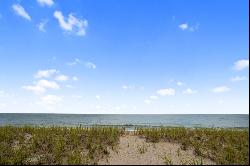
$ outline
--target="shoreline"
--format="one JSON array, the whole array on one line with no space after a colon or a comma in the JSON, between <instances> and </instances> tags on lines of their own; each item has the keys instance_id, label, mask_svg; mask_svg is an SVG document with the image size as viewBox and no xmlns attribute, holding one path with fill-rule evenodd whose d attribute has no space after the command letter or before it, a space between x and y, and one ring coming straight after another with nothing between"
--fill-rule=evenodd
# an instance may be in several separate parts
<instances>
[{"instance_id":1,"label":"shoreline","mask_svg":"<svg viewBox=\"0 0 250 166\"><path fill-rule=\"evenodd\" d=\"M178 128L195 129L205 129L224 130L249 130L249 127L207 127L199 126L195 127L181 126L159 126L141 125L103 125L81 125L83 124L77 125L48 125L40 124L42 125L32 124L14 124L16 125L11 124L7 124L1 125L0 123L0 127L10 126L19 127L47 127L45 128L54 127L60 127L65 128L63 127L70 128L92 128L101 127L105 127L109 128L110 127L114 128L125 129L125 131L133 132L141 128L148 129L152 129L171 128Z\"/></svg>"}]
</instances>

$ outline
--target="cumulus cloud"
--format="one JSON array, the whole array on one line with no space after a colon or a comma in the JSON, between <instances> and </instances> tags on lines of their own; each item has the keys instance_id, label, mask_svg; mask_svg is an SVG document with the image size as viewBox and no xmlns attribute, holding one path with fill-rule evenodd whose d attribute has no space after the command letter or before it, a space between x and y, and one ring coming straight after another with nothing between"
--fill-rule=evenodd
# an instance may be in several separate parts
<instances>
[{"instance_id":1,"label":"cumulus cloud","mask_svg":"<svg viewBox=\"0 0 250 166\"><path fill-rule=\"evenodd\" d=\"M42 32L46 32L45 27L48 22L48 20L43 20L38 24L37 25L38 30Z\"/></svg>"},{"instance_id":2,"label":"cumulus cloud","mask_svg":"<svg viewBox=\"0 0 250 166\"><path fill-rule=\"evenodd\" d=\"M231 91L229 90L231 89L226 86L219 86L221 87L217 87L212 90L214 93L221 93Z\"/></svg>"},{"instance_id":3,"label":"cumulus cloud","mask_svg":"<svg viewBox=\"0 0 250 166\"><path fill-rule=\"evenodd\" d=\"M54 3L54 1L52 0L37 0L38 4L41 6L47 6L51 7Z\"/></svg>"},{"instance_id":4,"label":"cumulus cloud","mask_svg":"<svg viewBox=\"0 0 250 166\"><path fill-rule=\"evenodd\" d=\"M68 18L65 18L62 13L61 11L56 11L54 12L54 16L58 21L60 26L64 31L73 33L79 36L85 36L86 32L86 29L88 25L88 21L84 19L82 20L77 18L71 14L68 15Z\"/></svg>"},{"instance_id":5,"label":"cumulus cloud","mask_svg":"<svg viewBox=\"0 0 250 166\"><path fill-rule=\"evenodd\" d=\"M194 94L198 92L195 90L193 90L189 88L185 90L184 89L183 94Z\"/></svg>"},{"instance_id":6,"label":"cumulus cloud","mask_svg":"<svg viewBox=\"0 0 250 166\"><path fill-rule=\"evenodd\" d=\"M243 76L236 76L230 79L232 80L230 81L234 82L247 80L247 77Z\"/></svg>"},{"instance_id":7,"label":"cumulus cloud","mask_svg":"<svg viewBox=\"0 0 250 166\"><path fill-rule=\"evenodd\" d=\"M85 65L86 68L91 69L96 69L96 65L94 63L90 62L86 62Z\"/></svg>"},{"instance_id":8,"label":"cumulus cloud","mask_svg":"<svg viewBox=\"0 0 250 166\"><path fill-rule=\"evenodd\" d=\"M162 89L157 91L157 95L158 94L161 96L171 96L175 95L175 89L170 88L168 89Z\"/></svg>"},{"instance_id":9,"label":"cumulus cloud","mask_svg":"<svg viewBox=\"0 0 250 166\"><path fill-rule=\"evenodd\" d=\"M40 80L33 85L28 86L24 86L21 88L31 91L36 94L41 94L45 93L47 89L59 89L60 87L56 82L45 80Z\"/></svg>"},{"instance_id":10,"label":"cumulus cloud","mask_svg":"<svg viewBox=\"0 0 250 166\"><path fill-rule=\"evenodd\" d=\"M51 89L59 89L60 88L58 84L56 82L52 81L45 80L42 80L38 81L36 85L37 85L44 88Z\"/></svg>"},{"instance_id":11,"label":"cumulus cloud","mask_svg":"<svg viewBox=\"0 0 250 166\"><path fill-rule=\"evenodd\" d=\"M66 81L70 78L68 76L64 75L60 75L56 76L55 80L58 81Z\"/></svg>"},{"instance_id":12,"label":"cumulus cloud","mask_svg":"<svg viewBox=\"0 0 250 166\"><path fill-rule=\"evenodd\" d=\"M249 60L247 59L241 59L243 60L239 60L234 63L234 69L238 71L239 71L249 68Z\"/></svg>"},{"instance_id":13,"label":"cumulus cloud","mask_svg":"<svg viewBox=\"0 0 250 166\"><path fill-rule=\"evenodd\" d=\"M55 74L59 73L60 72L54 69L50 69L48 70L40 70L35 74L35 78L48 78Z\"/></svg>"},{"instance_id":14,"label":"cumulus cloud","mask_svg":"<svg viewBox=\"0 0 250 166\"><path fill-rule=\"evenodd\" d=\"M12 7L13 11L18 15L26 19L27 20L31 21L31 17L29 15L21 5L17 4L13 4Z\"/></svg>"},{"instance_id":15,"label":"cumulus cloud","mask_svg":"<svg viewBox=\"0 0 250 166\"><path fill-rule=\"evenodd\" d=\"M180 24L179 27L180 29L184 30L188 29L188 24L186 23L182 23L184 24Z\"/></svg>"},{"instance_id":16,"label":"cumulus cloud","mask_svg":"<svg viewBox=\"0 0 250 166\"><path fill-rule=\"evenodd\" d=\"M31 85L29 86L24 86L22 87L23 89L31 91L36 94L40 94L44 93L46 89L42 87L35 85Z\"/></svg>"}]
</instances>

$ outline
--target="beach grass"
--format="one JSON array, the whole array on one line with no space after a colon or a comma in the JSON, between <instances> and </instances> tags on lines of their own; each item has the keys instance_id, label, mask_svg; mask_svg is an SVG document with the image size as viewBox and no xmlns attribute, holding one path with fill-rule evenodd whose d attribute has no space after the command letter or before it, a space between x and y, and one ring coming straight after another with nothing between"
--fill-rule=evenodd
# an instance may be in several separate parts
<instances>
[{"instance_id":1,"label":"beach grass","mask_svg":"<svg viewBox=\"0 0 250 166\"><path fill-rule=\"evenodd\" d=\"M205 128L194 128L196 129L177 127L170 127L166 128L140 128L136 129L135 134L146 139L149 142L154 142L156 143L160 141L174 142L181 143L181 149L186 150L191 147L194 151L195 155L204 157L210 159L218 164L229 165L235 164L248 165L249 163L249 133L248 129L227 129Z\"/></svg>"},{"instance_id":2,"label":"beach grass","mask_svg":"<svg viewBox=\"0 0 250 166\"><path fill-rule=\"evenodd\" d=\"M88 128L84 127L62 127L54 126L50 127L14 126L2 126L0 129L0 164L5 165L11 164L18 165L43 165L41 164L51 165L68 164L66 165L98 164L99 159L108 158L111 150L115 150L119 144L120 137L126 135L125 128L117 127L92 127ZM197 128L166 127L162 128L138 128L133 132L129 133L146 140L146 142L152 142L156 144L161 141L168 142L178 143L182 146L177 150L177 155L181 155L180 150L185 150L192 149L195 155L201 157L201 160L186 160L181 162L187 164L198 165L203 163L202 158L207 158L219 164L228 165L236 164L247 165L249 164L249 133L248 129L227 129L205 128ZM147 152L147 147L145 143L136 147L138 152L142 155ZM170 165L172 164L171 156L166 155L162 157L165 164ZM130 145L125 144L129 147Z\"/></svg>"},{"instance_id":3,"label":"beach grass","mask_svg":"<svg viewBox=\"0 0 250 166\"><path fill-rule=\"evenodd\" d=\"M73 127L69 128L63 127L31 127L27 126L21 127L6 126L4 127L0 127L0 164L13 164L17 165L28 164L49 164L47 165L56 164L68 164L72 165L77 164L97 164L98 160L103 157L108 155L109 153L107 149L108 147L113 148L118 144L120 135L122 134L124 130L119 128L107 127L95 127L91 128Z\"/></svg>"}]
</instances>

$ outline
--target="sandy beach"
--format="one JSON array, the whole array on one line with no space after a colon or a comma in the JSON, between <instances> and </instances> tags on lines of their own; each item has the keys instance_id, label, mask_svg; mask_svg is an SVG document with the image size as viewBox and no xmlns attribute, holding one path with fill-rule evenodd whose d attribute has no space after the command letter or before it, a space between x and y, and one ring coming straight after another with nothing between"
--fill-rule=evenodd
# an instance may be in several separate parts
<instances>
[{"instance_id":1,"label":"sandy beach","mask_svg":"<svg viewBox=\"0 0 250 166\"><path fill-rule=\"evenodd\" d=\"M113 150L109 149L110 153L109 157L101 160L98 164L103 165L168 165L172 164L177 165L188 165L199 164L201 163L205 165L213 165L216 163L208 159L196 156L193 149L189 149L185 151L181 149L181 144L175 143L166 142L152 143L146 142L145 139L135 136L131 131L125 135L121 137L117 149Z\"/></svg>"}]
</instances>

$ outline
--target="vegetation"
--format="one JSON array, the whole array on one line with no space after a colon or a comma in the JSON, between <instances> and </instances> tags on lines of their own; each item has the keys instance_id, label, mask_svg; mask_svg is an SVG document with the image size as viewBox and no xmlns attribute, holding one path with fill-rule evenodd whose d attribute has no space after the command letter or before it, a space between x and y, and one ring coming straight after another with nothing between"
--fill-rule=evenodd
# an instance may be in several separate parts
<instances>
[{"instance_id":1,"label":"vegetation","mask_svg":"<svg viewBox=\"0 0 250 166\"><path fill-rule=\"evenodd\" d=\"M172 159L171 159L170 155L165 155L161 158L164 160L164 164L167 165L173 165Z\"/></svg>"},{"instance_id":2,"label":"vegetation","mask_svg":"<svg viewBox=\"0 0 250 166\"><path fill-rule=\"evenodd\" d=\"M120 135L123 135L124 129L105 127L84 128L78 127L73 128L59 127L31 127L27 126L23 127L18 127L6 126L4 127L0 127L0 165L13 164L17 165L26 164L44 164L48 165L55 164L67 164L71 165L78 164L96 164L100 158L110 155L107 149L109 147L113 148L118 144Z\"/></svg>"},{"instance_id":3,"label":"vegetation","mask_svg":"<svg viewBox=\"0 0 250 166\"><path fill-rule=\"evenodd\" d=\"M147 152L147 147L144 143L143 145L138 145L137 148L140 154L143 154Z\"/></svg>"},{"instance_id":4,"label":"vegetation","mask_svg":"<svg viewBox=\"0 0 250 166\"><path fill-rule=\"evenodd\" d=\"M7 126L2 126L0 129L0 164L6 165L11 164L19 165L42 164L50 165L61 164L75 165L82 164L97 164L101 158L108 158L109 154L108 149L116 149L119 142L119 137L125 133L125 128L105 127L94 127L90 128L76 127L35 127L25 126L21 127ZM217 129L199 128L195 129L187 128L139 128L133 133L146 139L146 141L156 143L160 141L164 141L180 143L183 150L189 149L193 149L195 155L200 156L201 160L180 161L181 163L186 164L198 165L203 163L202 158L208 158L219 164L227 165L228 164L236 164L249 165L249 133L248 129ZM147 152L147 146L144 144L137 147L140 154L143 154ZM173 163L170 157L166 155L164 158L165 164L171 165ZM180 150L179 148L176 155L181 156Z\"/></svg>"},{"instance_id":5,"label":"vegetation","mask_svg":"<svg viewBox=\"0 0 250 166\"><path fill-rule=\"evenodd\" d=\"M137 128L135 134L145 138L149 142L155 142L164 141L173 142L177 142L182 144L181 149L185 150L188 148L193 148L196 155L203 157L208 158L214 161L218 164L224 164L222 165L231 164L236 164L249 165L249 131L246 129L217 129L199 128L193 129L189 128L173 128L169 127L167 128Z\"/></svg>"}]
</instances>

